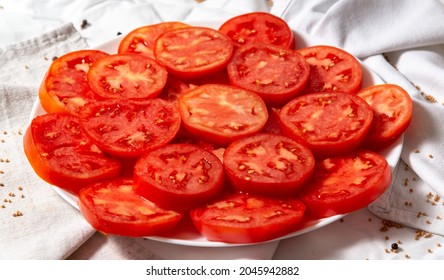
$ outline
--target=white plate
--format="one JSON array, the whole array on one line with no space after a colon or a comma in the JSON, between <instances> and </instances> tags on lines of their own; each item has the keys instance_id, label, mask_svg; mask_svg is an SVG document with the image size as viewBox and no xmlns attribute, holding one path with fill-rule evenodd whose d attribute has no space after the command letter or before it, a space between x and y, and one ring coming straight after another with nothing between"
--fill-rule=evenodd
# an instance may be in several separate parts
<instances>
[{"instance_id":1,"label":"white plate","mask_svg":"<svg viewBox=\"0 0 444 280\"><path fill-rule=\"evenodd\" d=\"M201 235L197 231L191 224L189 220L185 219L174 233L167 236L156 236L146 237L146 239L154 240L167 243L180 245L204 247L224 247L254 245L257 244L231 244L220 242L211 242L207 240ZM323 227L343 217L345 215L337 215L331 217L313 220L304 220L296 231L273 240L267 242L289 238L309 232ZM399 160L403 143L403 136L393 144L381 152L388 162L392 170L394 170ZM374 73L366 65L362 63L363 73L363 80L362 87L384 83L381 78ZM116 53L119 43L123 36L117 38L94 48L111 54ZM57 187L52 187L56 192L72 206L78 209L77 197ZM45 113L38 99L34 105L30 117L30 121L36 116ZM219 22L200 22L198 23L189 23L192 25L206 26L216 28L219 26ZM298 33L298 40L304 43L299 45L300 48L305 43L314 41L309 38L304 37Z\"/></svg>"}]
</instances>

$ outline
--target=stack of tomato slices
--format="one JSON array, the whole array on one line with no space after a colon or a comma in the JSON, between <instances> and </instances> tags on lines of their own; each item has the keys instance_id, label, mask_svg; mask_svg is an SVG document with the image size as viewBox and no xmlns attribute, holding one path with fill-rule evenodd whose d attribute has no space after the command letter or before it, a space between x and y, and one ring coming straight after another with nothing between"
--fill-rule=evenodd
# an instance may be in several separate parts
<instances>
[{"instance_id":1,"label":"stack of tomato slices","mask_svg":"<svg viewBox=\"0 0 444 280\"><path fill-rule=\"evenodd\" d=\"M389 163L377 152L395 142L409 126L412 112L412 102L406 91L398 86L384 84L363 88L361 63L346 51L330 46L316 46L297 49L293 32L283 20L267 13L249 13L229 19L218 30L175 22L166 22L137 28L122 39L117 54L108 54L98 50L84 50L68 53L55 60L47 71L39 92L40 101L47 114L37 116L30 125L24 137L24 149L30 163L38 175L47 182L78 196L80 211L92 226L103 233L137 237L167 234L175 230L182 220L191 220L197 230L208 240L232 243L252 243L270 240L295 231L306 217L317 219L350 212L364 207L381 195L389 186L391 175Z\"/></svg>"}]
</instances>

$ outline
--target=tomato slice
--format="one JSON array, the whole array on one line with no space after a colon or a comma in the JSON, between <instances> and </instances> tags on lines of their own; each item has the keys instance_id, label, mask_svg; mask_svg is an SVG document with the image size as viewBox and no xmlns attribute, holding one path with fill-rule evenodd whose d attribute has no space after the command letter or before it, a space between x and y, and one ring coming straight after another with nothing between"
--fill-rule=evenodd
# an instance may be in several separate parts
<instances>
[{"instance_id":1,"label":"tomato slice","mask_svg":"<svg viewBox=\"0 0 444 280\"><path fill-rule=\"evenodd\" d=\"M209 84L191 90L179 97L179 109L184 126L191 134L195 135L199 138L222 145L226 145L239 138L253 134L261 130L264 126L268 118L268 114L266 106L262 99L255 93L232 86Z\"/></svg>"},{"instance_id":2,"label":"tomato slice","mask_svg":"<svg viewBox=\"0 0 444 280\"><path fill-rule=\"evenodd\" d=\"M248 44L236 50L231 61L227 66L228 75L231 83L236 86L258 93L266 103L273 106L281 106L302 92L309 78L310 68L302 55L295 51L272 45L256 44Z\"/></svg>"},{"instance_id":3,"label":"tomato slice","mask_svg":"<svg viewBox=\"0 0 444 280\"><path fill-rule=\"evenodd\" d=\"M408 93L400 86L392 84L383 84L379 85L376 85L365 88L358 92L358 96L364 99L373 109L375 117L365 141L365 145L370 148L378 149L387 147L403 134L410 124L413 110L412 100Z\"/></svg>"},{"instance_id":4,"label":"tomato slice","mask_svg":"<svg viewBox=\"0 0 444 280\"><path fill-rule=\"evenodd\" d=\"M282 197L294 195L311 176L314 167L315 161L313 154L307 147L285 136L266 133L261 133L238 140L229 145L225 151L223 163L228 177L235 189L248 193Z\"/></svg>"},{"instance_id":5,"label":"tomato slice","mask_svg":"<svg viewBox=\"0 0 444 280\"><path fill-rule=\"evenodd\" d=\"M102 150L119 157L136 157L149 150L156 148L172 141L179 130L181 124L180 115L177 106L172 103L157 98L143 101L123 100L118 102L110 100L86 104L81 110L79 114L80 123L85 132Z\"/></svg>"},{"instance_id":6,"label":"tomato slice","mask_svg":"<svg viewBox=\"0 0 444 280\"><path fill-rule=\"evenodd\" d=\"M47 113L70 113L76 115L81 107L88 102L97 100L99 97L91 90L87 81L87 74L92 63L99 59L109 55L101 51L95 50L80 50L65 54L53 61L40 86L39 93L39 99L42 106Z\"/></svg>"},{"instance_id":7,"label":"tomato slice","mask_svg":"<svg viewBox=\"0 0 444 280\"><path fill-rule=\"evenodd\" d=\"M297 199L275 199L264 197L238 193L225 196L209 204L191 210L190 213L191 218L198 231L206 238L211 241L215 241L231 243L254 243L266 241L280 237L293 231L302 219L304 215L306 207L302 202Z\"/></svg>"},{"instance_id":8,"label":"tomato slice","mask_svg":"<svg viewBox=\"0 0 444 280\"><path fill-rule=\"evenodd\" d=\"M198 146L187 144L170 144L147 153L140 158L137 162L134 169L135 190L144 197L167 209L182 210L191 208L206 202L215 197L221 190L223 186L224 173L222 164L218 158L212 153Z\"/></svg>"},{"instance_id":9,"label":"tomato slice","mask_svg":"<svg viewBox=\"0 0 444 280\"><path fill-rule=\"evenodd\" d=\"M260 43L271 44L286 48L295 48L295 43L294 36L292 31L286 22L282 19L272 14L263 12L253 12L251 13L244 14L231 18L222 24L219 29L220 32L228 36L235 44L238 47L251 43Z\"/></svg>"},{"instance_id":10,"label":"tomato slice","mask_svg":"<svg viewBox=\"0 0 444 280\"><path fill-rule=\"evenodd\" d=\"M357 96L352 94L332 92L328 93L323 92L321 93L313 93L299 96L285 105L280 111L279 115L283 132L293 138L307 145L313 152L317 156L336 155L349 152L360 146L363 142L370 128L373 118L373 110L364 100Z\"/></svg>"},{"instance_id":11,"label":"tomato slice","mask_svg":"<svg viewBox=\"0 0 444 280\"><path fill-rule=\"evenodd\" d=\"M156 97L162 90L166 83L168 73L165 68L158 63L153 59L137 54L114 54L100 59L93 63L87 74L88 83L94 92L103 98L108 99L146 99Z\"/></svg>"},{"instance_id":12,"label":"tomato slice","mask_svg":"<svg viewBox=\"0 0 444 280\"><path fill-rule=\"evenodd\" d=\"M133 180L118 178L110 181L104 181L93 184L81 189L78 195L80 211L88 222L97 230L103 233L134 237L141 237L162 234L169 231L174 228L181 219L183 214L170 210L165 210L135 193L133 189Z\"/></svg>"},{"instance_id":13,"label":"tomato slice","mask_svg":"<svg viewBox=\"0 0 444 280\"><path fill-rule=\"evenodd\" d=\"M233 51L233 45L230 39L223 34L213 29L202 27L190 27L188 28L182 28L168 31L160 35L155 42L154 50L154 54L157 60L167 68L169 72L183 79L193 79L205 77L223 70L230 59Z\"/></svg>"},{"instance_id":14,"label":"tomato slice","mask_svg":"<svg viewBox=\"0 0 444 280\"><path fill-rule=\"evenodd\" d=\"M303 55L310 66L310 74L306 90L309 92L339 92L356 93L360 90L362 82L362 68L360 62L352 55L344 50L332 46L320 45L300 49L297 51Z\"/></svg>"},{"instance_id":15,"label":"tomato slice","mask_svg":"<svg viewBox=\"0 0 444 280\"><path fill-rule=\"evenodd\" d=\"M380 196L389 186L391 181L391 170L385 158L374 152L361 150L354 153L343 156L330 157L317 162L315 167L313 179L305 188L300 198L305 204L309 213L314 216L319 218L348 213L363 208Z\"/></svg>"},{"instance_id":16,"label":"tomato slice","mask_svg":"<svg viewBox=\"0 0 444 280\"><path fill-rule=\"evenodd\" d=\"M90 183L115 177L119 174L121 166L120 162L107 156L88 138L79 125L77 117L66 113L54 113L39 116L33 119L24 136L24 150L29 162L37 175L47 182L73 193L77 193L80 189Z\"/></svg>"},{"instance_id":17,"label":"tomato slice","mask_svg":"<svg viewBox=\"0 0 444 280\"><path fill-rule=\"evenodd\" d=\"M154 52L153 52L155 40L156 40L158 36L167 31L175 29L188 27L190 26L186 24L181 22L176 22L163 22L156 24L149 25L140 27L133 30L124 37L119 44L118 51L119 54L132 53L142 54L151 58L154 58Z\"/></svg>"}]
</instances>

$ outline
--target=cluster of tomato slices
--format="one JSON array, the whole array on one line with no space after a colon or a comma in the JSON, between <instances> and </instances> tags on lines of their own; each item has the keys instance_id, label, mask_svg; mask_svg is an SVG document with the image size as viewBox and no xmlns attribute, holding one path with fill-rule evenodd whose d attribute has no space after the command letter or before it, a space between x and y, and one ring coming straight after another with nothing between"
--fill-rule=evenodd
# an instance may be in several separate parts
<instances>
[{"instance_id":1,"label":"cluster of tomato slices","mask_svg":"<svg viewBox=\"0 0 444 280\"><path fill-rule=\"evenodd\" d=\"M408 127L412 111L411 98L401 87L385 84L362 88L362 66L349 52L330 46L318 46L296 49L294 34L284 21L268 13L249 13L229 19L218 30L175 22L167 22L141 27L132 31L121 40L117 54L110 54L97 50L82 50L68 53L56 59L49 68L39 91L39 99L47 114L35 117L24 136L25 153L37 174L51 184L77 195L81 212L94 228L105 233L129 236L146 236L163 234L173 230L186 214L201 234L209 240L236 243L249 243L270 240L294 231L305 217L321 218L350 212L366 206L385 191L391 181L391 172L386 160L376 151L393 143Z\"/></svg>"}]
</instances>

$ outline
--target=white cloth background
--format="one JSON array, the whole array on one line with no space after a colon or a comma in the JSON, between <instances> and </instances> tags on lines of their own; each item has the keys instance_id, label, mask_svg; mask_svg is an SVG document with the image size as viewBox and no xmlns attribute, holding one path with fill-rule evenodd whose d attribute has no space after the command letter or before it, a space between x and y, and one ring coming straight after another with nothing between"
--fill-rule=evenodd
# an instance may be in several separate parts
<instances>
[{"instance_id":1,"label":"white cloth background","mask_svg":"<svg viewBox=\"0 0 444 280\"><path fill-rule=\"evenodd\" d=\"M139 26L166 20L209 21L224 20L234 15L251 11L266 11L270 9L269 1L253 0L208 0L200 2L191 0L76 1L64 0L54 1L38 0L0 1L0 160L0 259L271 259L438 259L444 257L444 251L439 245L444 244L442 219L443 213L442 160L443 131L440 125L444 97L441 91L443 87L444 21L442 5L439 1L425 0L419 4L413 0L400 2L392 0L363 1L300 0L294 1L274 0L271 12L284 18L293 29L321 42L342 47L361 58L387 82L396 83L406 88L414 99L414 117L411 128L406 134L401 163L394 186L368 209L349 214L342 220L315 231L283 241L254 246L229 248L194 248L144 240L102 235L94 232L77 211L64 201L34 174L23 154L22 139L41 79L53 57L73 50L101 44L116 37L118 32L125 33ZM390 219L412 227L390 228L389 232L380 232L384 219ZM390 253L390 243L402 241L400 253ZM416 227L436 234L419 236ZM82 30L81 23L85 18L90 24ZM437 102L433 104L427 96L435 97ZM439 201L433 205L429 193L432 201L439 194ZM405 201L415 202L406 207ZM23 215L15 217L19 210ZM419 212L428 214L418 216Z\"/></svg>"}]
</instances>

